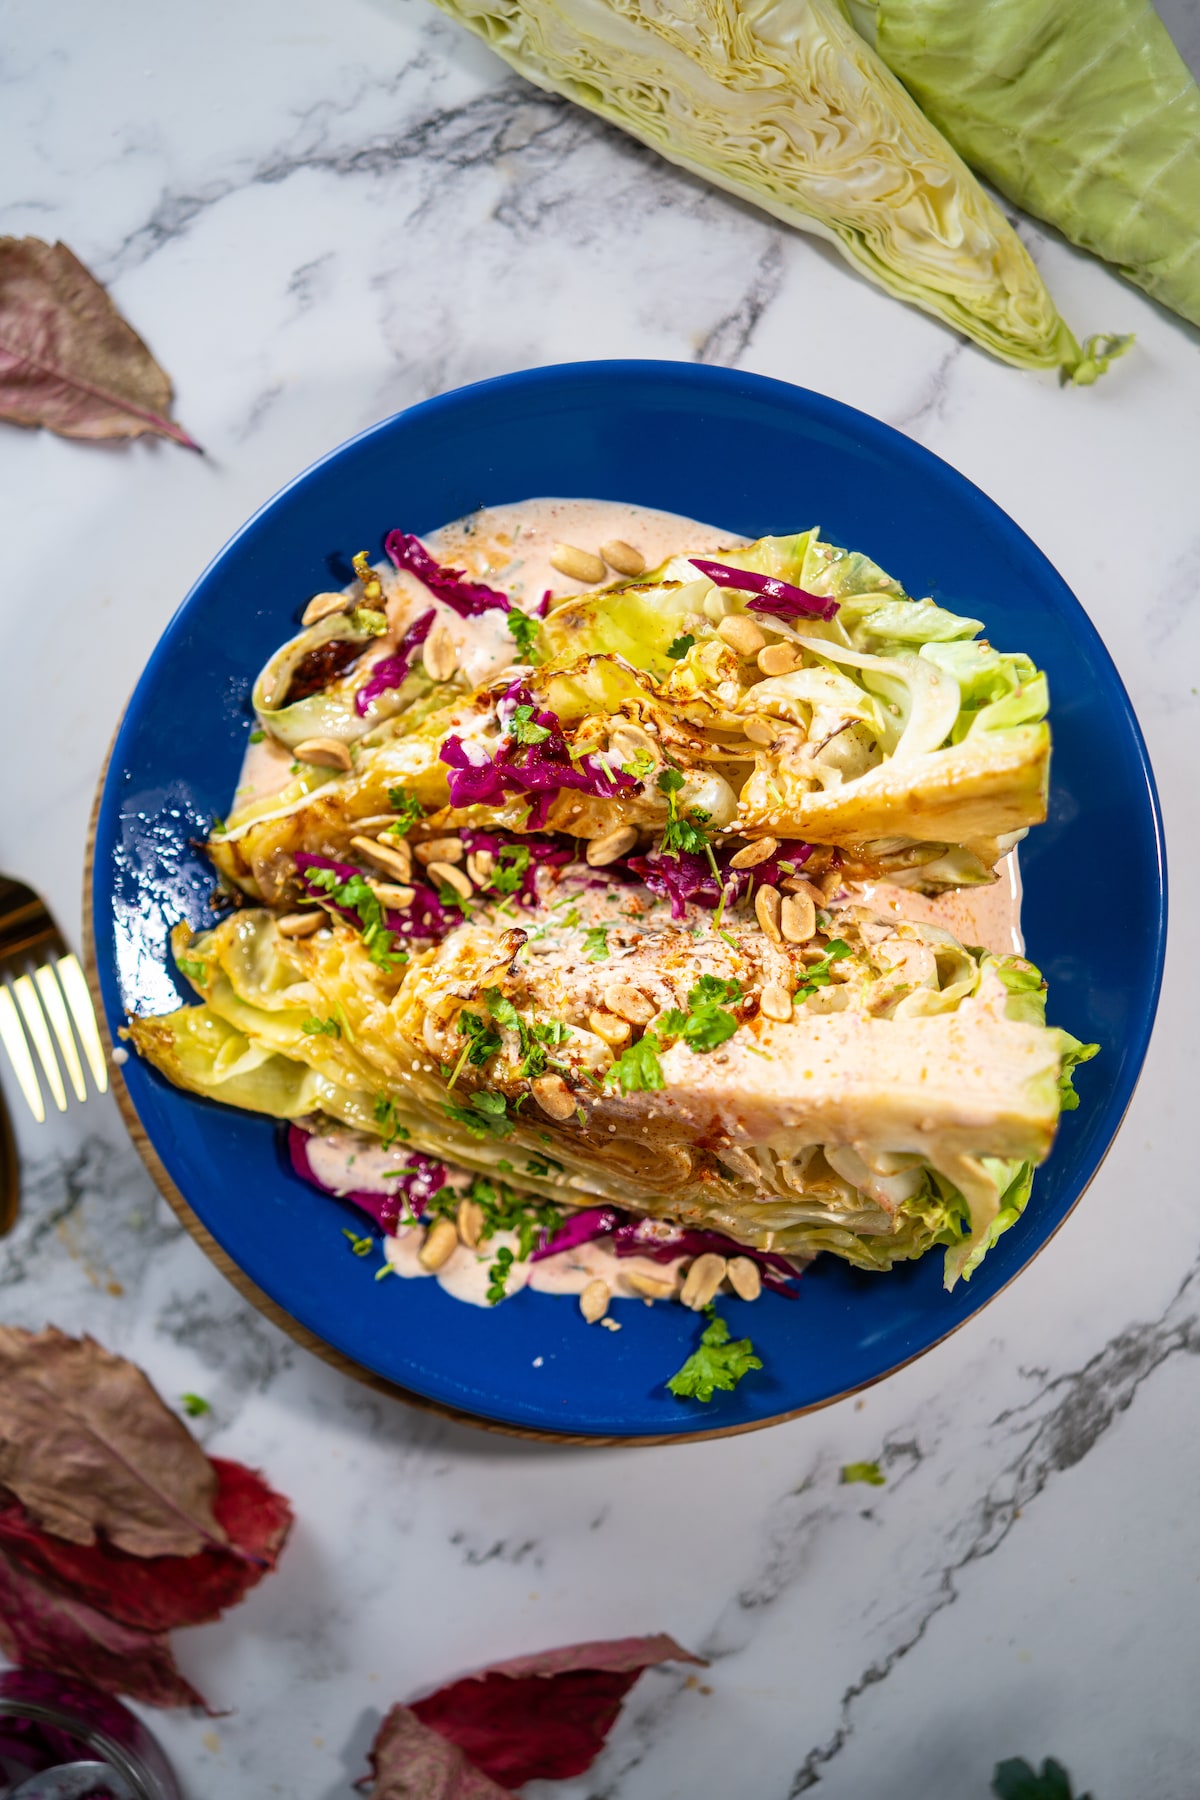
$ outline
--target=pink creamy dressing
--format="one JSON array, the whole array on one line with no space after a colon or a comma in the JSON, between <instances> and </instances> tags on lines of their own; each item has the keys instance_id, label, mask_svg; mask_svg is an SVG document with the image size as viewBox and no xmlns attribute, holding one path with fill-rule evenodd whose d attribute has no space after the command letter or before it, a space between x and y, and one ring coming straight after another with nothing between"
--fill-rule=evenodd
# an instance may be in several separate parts
<instances>
[{"instance_id":1,"label":"pink creamy dressing","mask_svg":"<svg viewBox=\"0 0 1200 1800\"><path fill-rule=\"evenodd\" d=\"M423 537L433 557L502 590L532 612L548 588L556 604L586 588L552 568L549 560L558 541L591 551L617 538L640 550L649 570L683 549L703 554L744 540L709 525L641 507L588 500L537 499L472 514ZM1015 850L1000 862L996 884L929 898L886 882L855 883L852 895L882 913L943 926L964 942L1007 953L1023 951L1020 923L1021 882ZM379 644L385 654L414 615L432 604L450 627L460 648L460 663L471 682L479 683L511 660L512 640L498 611L462 621L407 574L379 566L394 630ZM604 1279L615 1299L637 1298L628 1277L641 1274L660 1280L676 1274L687 1259L658 1264L645 1257L619 1257L596 1241L533 1263L513 1262L506 1286L509 1295L526 1286L541 1292L578 1296L593 1279ZM309 1156L316 1178L335 1192L387 1188L386 1174L404 1160L401 1149L365 1145L347 1132L309 1139ZM500 1231L477 1249L461 1245L434 1275L442 1288L463 1302L484 1306L495 1254L505 1244L516 1253L516 1235ZM292 753L267 739L248 746L235 799L235 810L281 790L291 777ZM418 1227L404 1229L383 1241L387 1263L403 1279L431 1276L418 1260L425 1232ZM450 1170L449 1182L466 1187L470 1178Z\"/></svg>"}]
</instances>

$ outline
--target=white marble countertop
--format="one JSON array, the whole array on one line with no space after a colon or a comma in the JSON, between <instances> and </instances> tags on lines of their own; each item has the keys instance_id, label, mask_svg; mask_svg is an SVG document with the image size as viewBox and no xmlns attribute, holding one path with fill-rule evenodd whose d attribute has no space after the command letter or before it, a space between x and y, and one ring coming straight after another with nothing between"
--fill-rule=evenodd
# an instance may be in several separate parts
<instances>
[{"instance_id":1,"label":"white marble countertop","mask_svg":"<svg viewBox=\"0 0 1200 1800\"><path fill-rule=\"evenodd\" d=\"M567 1800L786 1800L818 1784L830 1800L973 1800L999 1757L1057 1755L1100 1800L1189 1800L1196 1792L1200 1438L1192 1357L1200 1348L1200 1213L1180 1131L1196 1109L1195 1010L1185 933L1200 863L1195 737L1200 717L1198 338L1088 258L1022 226L1075 330L1136 330L1137 349L1094 390L1075 392L998 365L852 276L830 252L669 168L589 117L529 88L420 0L218 0L188 8L125 0L118 9L11 0L2 55L3 231L63 238L98 274L177 380L179 417L209 452L199 459L164 443L98 448L0 426L0 627L8 749L0 799L0 866L35 882L76 932L87 809L124 696L183 591L228 535L291 474L367 423L438 390L527 364L615 355L706 358L810 385L881 416L949 459L998 500L1048 553L1098 623L1139 708L1161 787L1173 864L1176 930L1156 1039L1124 1130L1086 1201L1024 1277L949 1343L864 1397L772 1431L703 1445L627 1452L534 1447L461 1429L380 1398L299 1350L239 1300L158 1201L108 1102L35 1129L17 1114L27 1183L22 1225L0 1248L0 1319L90 1332L144 1364L166 1396L197 1390L212 1399L209 1446L259 1465L296 1501L299 1525L279 1572L223 1623L176 1637L182 1666L228 1717L154 1716L191 1800L348 1800L381 1709L435 1680L487 1660L575 1639L666 1629L713 1661L703 1692L670 1671L645 1677L590 1778L538 1791ZM838 1486L841 1462L877 1456L888 1470L885 1489ZM1120 957L1121 865L1115 845L1111 889L1081 902L1110 908Z\"/></svg>"}]
</instances>

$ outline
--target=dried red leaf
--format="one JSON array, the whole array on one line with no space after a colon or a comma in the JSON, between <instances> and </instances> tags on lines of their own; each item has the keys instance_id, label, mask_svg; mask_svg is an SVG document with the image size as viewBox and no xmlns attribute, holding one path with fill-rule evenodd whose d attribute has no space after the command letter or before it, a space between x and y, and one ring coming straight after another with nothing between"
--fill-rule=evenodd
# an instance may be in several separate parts
<instances>
[{"instance_id":1,"label":"dried red leaf","mask_svg":"<svg viewBox=\"0 0 1200 1800\"><path fill-rule=\"evenodd\" d=\"M196 450L199 446L169 417L172 384L140 337L119 314L106 292L64 244L49 245L35 238L0 238L0 417L25 426L44 426L68 438L111 439L154 433Z\"/></svg>"},{"instance_id":2,"label":"dried red leaf","mask_svg":"<svg viewBox=\"0 0 1200 1800\"><path fill-rule=\"evenodd\" d=\"M509 1791L499 1786L469 1762L460 1749L446 1737L422 1724L411 1709L397 1704L386 1716L369 1754L373 1779L369 1800L510 1800Z\"/></svg>"},{"instance_id":3,"label":"dried red leaf","mask_svg":"<svg viewBox=\"0 0 1200 1800\"><path fill-rule=\"evenodd\" d=\"M136 1558L100 1539L93 1545L71 1544L41 1531L18 1501L0 1499L0 1546L44 1581L99 1609L109 1619L150 1632L211 1622L236 1603L275 1566L294 1517L288 1501L268 1486L261 1476L235 1462L212 1459L219 1483L214 1506L215 1517L227 1534L233 1549L207 1548L190 1557Z\"/></svg>"},{"instance_id":4,"label":"dried red leaf","mask_svg":"<svg viewBox=\"0 0 1200 1800\"><path fill-rule=\"evenodd\" d=\"M560 1648L498 1664L453 1683L411 1706L416 1717L458 1746L475 1767L510 1790L534 1779L562 1779L585 1772L593 1762L618 1715L623 1698L644 1669L667 1661L702 1662L664 1633L656 1636L595 1642Z\"/></svg>"},{"instance_id":5,"label":"dried red leaf","mask_svg":"<svg viewBox=\"0 0 1200 1800\"><path fill-rule=\"evenodd\" d=\"M92 1607L45 1584L0 1546L0 1651L14 1663L86 1679L107 1693L120 1694L159 1707L204 1705L202 1698L179 1672L165 1635L136 1630L104 1617Z\"/></svg>"},{"instance_id":6,"label":"dried red leaf","mask_svg":"<svg viewBox=\"0 0 1200 1800\"><path fill-rule=\"evenodd\" d=\"M0 1486L12 1490L36 1523L52 1534L78 1544L92 1544L100 1530L113 1545L136 1556L191 1556L206 1547L225 1547L227 1538L213 1511L218 1478L207 1457L136 1366L87 1338L74 1340L51 1327L39 1334L0 1326Z\"/></svg>"}]
</instances>

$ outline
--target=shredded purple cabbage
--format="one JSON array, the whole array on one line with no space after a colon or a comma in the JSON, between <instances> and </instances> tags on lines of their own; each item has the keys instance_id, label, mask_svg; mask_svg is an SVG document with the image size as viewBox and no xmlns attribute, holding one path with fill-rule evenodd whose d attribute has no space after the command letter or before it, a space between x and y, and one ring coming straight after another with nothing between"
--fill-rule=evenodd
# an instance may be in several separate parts
<instances>
[{"instance_id":1,"label":"shredded purple cabbage","mask_svg":"<svg viewBox=\"0 0 1200 1800\"><path fill-rule=\"evenodd\" d=\"M837 613L840 605L835 600L811 594L780 579L701 559L690 558L691 564L718 586L754 593L757 597L746 604L748 611L784 619L815 617L830 621Z\"/></svg>"},{"instance_id":2,"label":"shredded purple cabbage","mask_svg":"<svg viewBox=\"0 0 1200 1800\"><path fill-rule=\"evenodd\" d=\"M613 1234L624 1216L614 1207L604 1206L584 1209L568 1216L557 1232L545 1239L533 1253L530 1260L534 1261L575 1248L585 1243Z\"/></svg>"},{"instance_id":3,"label":"shredded purple cabbage","mask_svg":"<svg viewBox=\"0 0 1200 1800\"><path fill-rule=\"evenodd\" d=\"M478 804L502 804L507 793L538 796L527 822L532 830L543 826L554 796L565 787L604 799L637 786L637 779L589 754L572 759L558 716L552 711L536 708L528 688L518 681L507 690L498 708L501 724L509 725L518 707L534 707L529 723L547 731L547 736L537 743L521 745L511 731L506 732L492 757L483 748L452 734L445 739L439 759L450 768L449 785L451 805L463 808Z\"/></svg>"},{"instance_id":4,"label":"shredded purple cabbage","mask_svg":"<svg viewBox=\"0 0 1200 1800\"><path fill-rule=\"evenodd\" d=\"M393 1190L363 1189L341 1194L326 1186L314 1173L308 1151L309 1134L294 1124L289 1126L288 1149L292 1168L299 1177L326 1194L349 1202L369 1217L385 1234L394 1235L399 1225L421 1217L432 1198L446 1183L446 1170L443 1164L430 1157L398 1145L395 1151L397 1165L405 1170Z\"/></svg>"},{"instance_id":5,"label":"shredded purple cabbage","mask_svg":"<svg viewBox=\"0 0 1200 1800\"><path fill-rule=\"evenodd\" d=\"M551 606L553 597L551 588L544 591L536 609L536 616L544 619Z\"/></svg>"},{"instance_id":6,"label":"shredded purple cabbage","mask_svg":"<svg viewBox=\"0 0 1200 1800\"><path fill-rule=\"evenodd\" d=\"M685 852L652 852L644 856L631 856L624 859L626 867L637 876L652 894L670 901L672 919L684 917L686 903L690 901L713 910L720 902L721 888L705 858L697 854Z\"/></svg>"},{"instance_id":7,"label":"shredded purple cabbage","mask_svg":"<svg viewBox=\"0 0 1200 1800\"><path fill-rule=\"evenodd\" d=\"M438 564L416 536L394 529L385 537L384 548L394 565L413 574L437 597L452 607L460 617L473 617L494 609L511 610L511 601L504 593L472 580L462 571Z\"/></svg>"},{"instance_id":8,"label":"shredded purple cabbage","mask_svg":"<svg viewBox=\"0 0 1200 1800\"><path fill-rule=\"evenodd\" d=\"M395 652L372 665L368 680L358 691L355 697L356 711L360 717L365 716L372 702L382 693L400 686L408 674L414 653L426 640L435 618L435 609L430 609L417 618L405 633Z\"/></svg>"},{"instance_id":9,"label":"shredded purple cabbage","mask_svg":"<svg viewBox=\"0 0 1200 1800\"><path fill-rule=\"evenodd\" d=\"M644 1256L658 1262L668 1262L683 1256L696 1256L710 1252L730 1258L743 1255L759 1264L764 1284L792 1298L800 1272L786 1256L745 1247L720 1233L683 1227L652 1219L631 1217L610 1206L589 1208L567 1218L560 1230L541 1245L531 1260L538 1260L604 1237L618 1256Z\"/></svg>"}]
</instances>

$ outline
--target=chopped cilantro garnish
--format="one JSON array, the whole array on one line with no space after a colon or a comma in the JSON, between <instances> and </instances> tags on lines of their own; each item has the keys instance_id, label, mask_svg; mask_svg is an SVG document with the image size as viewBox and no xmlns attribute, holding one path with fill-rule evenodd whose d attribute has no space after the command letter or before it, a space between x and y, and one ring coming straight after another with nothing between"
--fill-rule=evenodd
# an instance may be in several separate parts
<instances>
[{"instance_id":1,"label":"chopped cilantro garnish","mask_svg":"<svg viewBox=\"0 0 1200 1800\"><path fill-rule=\"evenodd\" d=\"M464 1126L473 1136L502 1138L510 1135L515 1127L507 1115L507 1100L503 1094L484 1091L471 1095L466 1105L450 1103L442 1108L449 1119Z\"/></svg>"},{"instance_id":2,"label":"chopped cilantro garnish","mask_svg":"<svg viewBox=\"0 0 1200 1800\"><path fill-rule=\"evenodd\" d=\"M548 1178L552 1169L562 1173L563 1165L553 1158L548 1156L532 1156L526 1164L526 1173L532 1177L544 1179Z\"/></svg>"},{"instance_id":3,"label":"chopped cilantro garnish","mask_svg":"<svg viewBox=\"0 0 1200 1800\"><path fill-rule=\"evenodd\" d=\"M184 1411L189 1417L196 1418L209 1414L212 1410L211 1405L205 1398L193 1393L185 1393L180 1396L180 1403Z\"/></svg>"},{"instance_id":4,"label":"chopped cilantro garnish","mask_svg":"<svg viewBox=\"0 0 1200 1800\"><path fill-rule=\"evenodd\" d=\"M520 889L531 862L531 852L526 845L506 845L501 847L497 854L494 868L488 885L497 892L511 895Z\"/></svg>"},{"instance_id":5,"label":"chopped cilantro garnish","mask_svg":"<svg viewBox=\"0 0 1200 1800\"><path fill-rule=\"evenodd\" d=\"M642 781L652 773L657 765L653 756L647 750L639 750L634 756L621 765L622 772L633 777L638 781Z\"/></svg>"},{"instance_id":6,"label":"chopped cilantro garnish","mask_svg":"<svg viewBox=\"0 0 1200 1800\"><path fill-rule=\"evenodd\" d=\"M519 1032L523 1026L520 1016L512 1002L497 989L487 989L483 994L492 1015L502 1026Z\"/></svg>"},{"instance_id":7,"label":"chopped cilantro garnish","mask_svg":"<svg viewBox=\"0 0 1200 1800\"><path fill-rule=\"evenodd\" d=\"M480 1016L464 1010L459 1016L458 1027L459 1035L467 1038L466 1057L471 1066L482 1068L501 1047L501 1036Z\"/></svg>"},{"instance_id":8,"label":"chopped cilantro garnish","mask_svg":"<svg viewBox=\"0 0 1200 1800\"><path fill-rule=\"evenodd\" d=\"M726 979L706 974L701 976L688 993L689 1012L685 1013L678 1009L670 1009L660 1017L656 1029L662 1037L682 1038L695 1052L706 1053L712 1051L733 1036L738 1027L739 1020L720 1003L738 1000L742 995L741 983L735 979Z\"/></svg>"},{"instance_id":9,"label":"chopped cilantro garnish","mask_svg":"<svg viewBox=\"0 0 1200 1800\"><path fill-rule=\"evenodd\" d=\"M872 1486L885 1486L886 1478L877 1461L863 1461L843 1465L840 1474L842 1484L857 1483L861 1482Z\"/></svg>"},{"instance_id":10,"label":"chopped cilantro garnish","mask_svg":"<svg viewBox=\"0 0 1200 1800\"><path fill-rule=\"evenodd\" d=\"M266 735L264 730L260 729L253 730L249 737L249 741L252 745L264 741Z\"/></svg>"},{"instance_id":11,"label":"chopped cilantro garnish","mask_svg":"<svg viewBox=\"0 0 1200 1800\"><path fill-rule=\"evenodd\" d=\"M381 1093L375 1097L373 1110L375 1119L381 1130L382 1148L387 1149L397 1140L406 1141L411 1137L410 1130L397 1121L397 1101Z\"/></svg>"},{"instance_id":12,"label":"chopped cilantro garnish","mask_svg":"<svg viewBox=\"0 0 1200 1800\"><path fill-rule=\"evenodd\" d=\"M852 954L851 948L844 940L836 939L830 942L821 959L806 970L805 979L794 995L794 1000L798 1002L831 983L831 968L834 963Z\"/></svg>"},{"instance_id":13,"label":"chopped cilantro garnish","mask_svg":"<svg viewBox=\"0 0 1200 1800\"><path fill-rule=\"evenodd\" d=\"M495 1305L505 1298L507 1281L514 1261L513 1251L508 1247L502 1246L489 1270L490 1279L486 1297L489 1305Z\"/></svg>"},{"instance_id":14,"label":"chopped cilantro garnish","mask_svg":"<svg viewBox=\"0 0 1200 1800\"><path fill-rule=\"evenodd\" d=\"M207 967L203 962L185 957L180 956L176 958L178 968L188 977L201 985L206 984Z\"/></svg>"},{"instance_id":15,"label":"chopped cilantro garnish","mask_svg":"<svg viewBox=\"0 0 1200 1800\"><path fill-rule=\"evenodd\" d=\"M402 786L390 786L388 792L389 805L398 816L387 829L390 834L403 834L412 826L421 821L424 815L421 803Z\"/></svg>"},{"instance_id":16,"label":"chopped cilantro garnish","mask_svg":"<svg viewBox=\"0 0 1200 1800\"><path fill-rule=\"evenodd\" d=\"M371 1254L375 1246L375 1240L371 1235L359 1236L352 1228L342 1228L342 1235L349 1240L352 1253L358 1257L364 1257Z\"/></svg>"},{"instance_id":17,"label":"chopped cilantro garnish","mask_svg":"<svg viewBox=\"0 0 1200 1800\"><path fill-rule=\"evenodd\" d=\"M217 815L213 815L211 830L213 834L220 834L225 832L226 828L226 823L225 819Z\"/></svg>"},{"instance_id":18,"label":"chopped cilantro garnish","mask_svg":"<svg viewBox=\"0 0 1200 1800\"><path fill-rule=\"evenodd\" d=\"M397 937L387 927L383 905L363 876L357 873L344 883L335 869L311 866L305 872L305 880L328 894L335 904L356 913L361 927L363 942L370 960L388 973L408 960L407 951L397 946Z\"/></svg>"},{"instance_id":19,"label":"chopped cilantro garnish","mask_svg":"<svg viewBox=\"0 0 1200 1800\"><path fill-rule=\"evenodd\" d=\"M614 1062L605 1076L606 1085L620 1084L622 1093L663 1089L664 1079L658 1054L659 1044L652 1032L647 1032L640 1040L629 1045Z\"/></svg>"},{"instance_id":20,"label":"chopped cilantro garnish","mask_svg":"<svg viewBox=\"0 0 1200 1800\"><path fill-rule=\"evenodd\" d=\"M607 960L610 954L607 942L608 925L603 924L586 929L584 936L584 950L587 960L597 962Z\"/></svg>"},{"instance_id":21,"label":"chopped cilantro garnish","mask_svg":"<svg viewBox=\"0 0 1200 1800\"><path fill-rule=\"evenodd\" d=\"M671 659L678 660L684 657L696 641L693 634L684 634L675 638L668 647L667 654Z\"/></svg>"},{"instance_id":22,"label":"chopped cilantro garnish","mask_svg":"<svg viewBox=\"0 0 1200 1800\"><path fill-rule=\"evenodd\" d=\"M550 729L534 722L532 705L523 705L516 708L508 727L510 733L517 743L523 745L533 745L543 741L551 736Z\"/></svg>"},{"instance_id":23,"label":"chopped cilantro garnish","mask_svg":"<svg viewBox=\"0 0 1200 1800\"><path fill-rule=\"evenodd\" d=\"M321 1035L337 1038L341 1038L341 1028L336 1018L320 1019L313 1016L303 1020L302 1031L307 1035Z\"/></svg>"},{"instance_id":24,"label":"chopped cilantro garnish","mask_svg":"<svg viewBox=\"0 0 1200 1800\"><path fill-rule=\"evenodd\" d=\"M681 816L679 809L678 795L684 784L684 777L677 768L669 767L660 772L657 779L658 788L668 799L668 818L663 834L661 849L665 852L681 852L706 856L719 883L721 877L707 837L701 826L710 820L711 814L695 808L688 817Z\"/></svg>"},{"instance_id":25,"label":"chopped cilantro garnish","mask_svg":"<svg viewBox=\"0 0 1200 1800\"><path fill-rule=\"evenodd\" d=\"M371 637L377 637L385 634L387 630L387 618L384 612L368 607L357 607L349 614L349 622L357 630Z\"/></svg>"},{"instance_id":26,"label":"chopped cilantro garnish","mask_svg":"<svg viewBox=\"0 0 1200 1800\"><path fill-rule=\"evenodd\" d=\"M537 620L513 606L507 614L507 628L515 643L517 660L531 664L540 660L537 648L539 625Z\"/></svg>"},{"instance_id":27,"label":"chopped cilantro garnish","mask_svg":"<svg viewBox=\"0 0 1200 1800\"><path fill-rule=\"evenodd\" d=\"M695 1398L705 1403L710 1402L715 1391L732 1391L749 1371L763 1367L749 1338L731 1341L727 1322L711 1306L705 1309L709 1322L696 1349L666 1385L677 1398Z\"/></svg>"}]
</instances>

